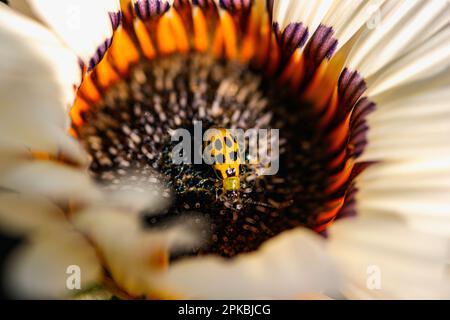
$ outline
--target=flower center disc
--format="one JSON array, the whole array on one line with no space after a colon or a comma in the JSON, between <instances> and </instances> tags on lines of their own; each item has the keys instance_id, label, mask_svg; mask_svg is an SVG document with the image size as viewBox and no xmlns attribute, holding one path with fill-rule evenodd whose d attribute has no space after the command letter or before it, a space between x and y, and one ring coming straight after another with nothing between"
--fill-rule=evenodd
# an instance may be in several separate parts
<instances>
[{"instance_id":1,"label":"flower center disc","mask_svg":"<svg viewBox=\"0 0 450 320\"><path fill-rule=\"evenodd\" d=\"M190 53L173 55L139 63L131 72L129 78L120 82L108 90L101 101L83 115L85 124L77 129L77 134L92 158L90 170L94 178L108 188L123 187L134 180L163 186L160 196L171 199L171 206L162 212L152 213L146 220L150 227L162 227L177 217L197 215L205 219L201 232L205 239L205 246L193 249L192 253L213 253L228 257L244 252L255 250L266 240L284 231L299 226L317 228L319 214L325 211L327 178L331 173L328 168L327 141L317 126L318 120L315 116L310 105L302 103L287 90L254 71L247 66L225 60L216 60L206 54ZM181 127L192 132L193 124L200 120L204 130L211 127L249 129L267 128L280 129L280 161L279 172L275 175L257 176L253 167L245 163L241 165L240 188L235 194L223 198L222 182L214 173L210 165L174 164L172 160L173 144L170 133Z\"/></svg>"}]
</instances>

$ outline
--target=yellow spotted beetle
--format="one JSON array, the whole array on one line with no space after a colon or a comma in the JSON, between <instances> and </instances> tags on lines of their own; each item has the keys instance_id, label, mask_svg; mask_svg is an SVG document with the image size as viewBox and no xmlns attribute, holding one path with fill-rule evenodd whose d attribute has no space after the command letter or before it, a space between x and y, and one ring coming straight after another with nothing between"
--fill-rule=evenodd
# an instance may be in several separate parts
<instances>
[{"instance_id":1,"label":"yellow spotted beetle","mask_svg":"<svg viewBox=\"0 0 450 320\"><path fill-rule=\"evenodd\" d=\"M225 192L237 192L240 188L240 168L241 162L238 143L229 131L225 129L214 129L212 136L208 139L210 144L207 148L210 153L212 166L216 174L223 182L223 188Z\"/></svg>"}]
</instances>

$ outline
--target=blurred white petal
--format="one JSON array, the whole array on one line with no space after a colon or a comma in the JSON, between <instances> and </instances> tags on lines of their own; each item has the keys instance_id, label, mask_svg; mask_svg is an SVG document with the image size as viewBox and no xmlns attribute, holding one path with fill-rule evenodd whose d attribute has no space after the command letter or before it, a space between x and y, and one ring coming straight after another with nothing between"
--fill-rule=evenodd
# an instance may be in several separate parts
<instances>
[{"instance_id":1,"label":"blurred white petal","mask_svg":"<svg viewBox=\"0 0 450 320\"><path fill-rule=\"evenodd\" d=\"M75 93L74 89L79 83L81 75L78 65L76 56L62 46L56 37L50 32L35 22L19 15L4 5L0 3L0 37L2 44L0 51L0 95L2 99L0 111L0 152L24 152L24 148L30 152L45 152L55 156L61 153L75 162L81 163L85 161L84 153L71 138L66 135L69 125L69 109L73 101Z\"/></svg>"},{"instance_id":2,"label":"blurred white petal","mask_svg":"<svg viewBox=\"0 0 450 320\"><path fill-rule=\"evenodd\" d=\"M41 128L34 124L30 124L24 121L19 123L13 122L8 122L0 128L0 155L31 157L36 154L43 154L58 159L64 159L81 166L85 167L88 163L88 158L86 153L78 141L59 128L51 124L42 124ZM29 118L27 122L32 122Z\"/></svg>"},{"instance_id":3,"label":"blurred white petal","mask_svg":"<svg viewBox=\"0 0 450 320\"><path fill-rule=\"evenodd\" d=\"M77 215L75 219L75 225L89 237L96 245L105 260L107 266L117 284L128 293L134 296L151 296L162 291L153 284L167 267L169 253L191 247L199 243L194 232L187 227L177 223L165 230L145 230L140 219L135 214L127 214L112 209L100 208L91 208Z\"/></svg>"},{"instance_id":4,"label":"blurred white petal","mask_svg":"<svg viewBox=\"0 0 450 320\"><path fill-rule=\"evenodd\" d=\"M4 167L0 173L0 186L6 189L24 193L35 194L48 197L55 200L67 200L92 201L99 200L101 193L93 183L87 173L81 170L57 162L47 161L23 161L13 164L12 168Z\"/></svg>"},{"instance_id":5,"label":"blurred white petal","mask_svg":"<svg viewBox=\"0 0 450 320\"><path fill-rule=\"evenodd\" d=\"M34 196L34 197L12 193L5 193L0 193L0 228L2 232L14 236L19 235L26 235L39 230L56 228L68 224L67 218L61 210L48 200Z\"/></svg>"},{"instance_id":6,"label":"blurred white petal","mask_svg":"<svg viewBox=\"0 0 450 320\"><path fill-rule=\"evenodd\" d=\"M110 16L120 14L120 4L118 0L103 0L99 1L83 0L66 0L62 1L46 0L13 0L10 5L16 9L21 10L26 14L30 14L38 19L53 30L70 48L74 50L87 67L92 67L100 61L110 44L116 22L117 17Z\"/></svg>"},{"instance_id":7,"label":"blurred white petal","mask_svg":"<svg viewBox=\"0 0 450 320\"><path fill-rule=\"evenodd\" d=\"M162 278L161 285L170 289L169 291L182 297L193 298L228 299L254 299L259 298L290 299L310 293L317 293L334 294L339 284L339 279L332 262L328 257L324 249L324 240L310 230L304 229L298 229L287 231L267 242L256 252L240 255L231 260L214 256L198 257L194 259L185 259L171 265L166 276Z\"/></svg>"},{"instance_id":8,"label":"blurred white petal","mask_svg":"<svg viewBox=\"0 0 450 320\"><path fill-rule=\"evenodd\" d=\"M63 228L38 232L34 234L12 254L6 267L8 294L20 298L58 299L75 295L98 283L101 273L101 266L94 249L81 235L68 228ZM73 266L79 267L80 275L80 289L66 286L70 276L75 273L69 268Z\"/></svg>"},{"instance_id":9,"label":"blurred white petal","mask_svg":"<svg viewBox=\"0 0 450 320\"><path fill-rule=\"evenodd\" d=\"M68 125L68 118L67 114L73 102L75 95L74 87L80 83L81 75L76 56L62 46L58 38L49 31L37 23L16 13L4 4L0 4L0 35L2 42L0 53L0 73L2 104L2 109L15 107L16 109L27 108L32 112L30 105L38 104L37 108L48 117L55 120L55 125ZM29 115L38 116L32 113Z\"/></svg>"},{"instance_id":10,"label":"blurred white petal","mask_svg":"<svg viewBox=\"0 0 450 320\"><path fill-rule=\"evenodd\" d=\"M330 229L328 247L331 254L338 262L341 271L345 278L343 292L346 297L356 299L450 299L450 278L446 269L450 256L450 243L448 238L418 232L410 228L405 224L379 211L377 215L361 216L355 219L344 219L335 223Z\"/></svg>"}]
</instances>

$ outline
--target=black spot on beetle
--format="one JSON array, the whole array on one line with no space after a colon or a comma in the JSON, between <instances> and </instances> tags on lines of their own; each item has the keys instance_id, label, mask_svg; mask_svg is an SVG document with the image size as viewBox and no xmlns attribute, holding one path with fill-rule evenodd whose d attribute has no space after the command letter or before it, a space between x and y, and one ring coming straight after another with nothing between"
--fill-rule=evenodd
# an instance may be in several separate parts
<instances>
[{"instance_id":1,"label":"black spot on beetle","mask_svg":"<svg viewBox=\"0 0 450 320\"><path fill-rule=\"evenodd\" d=\"M215 148L218 150L222 150L222 143L220 139L216 139L215 144Z\"/></svg>"},{"instance_id":2,"label":"black spot on beetle","mask_svg":"<svg viewBox=\"0 0 450 320\"><path fill-rule=\"evenodd\" d=\"M233 142L227 137L225 137L225 140L224 138L226 146L230 148L233 146Z\"/></svg>"},{"instance_id":3,"label":"black spot on beetle","mask_svg":"<svg viewBox=\"0 0 450 320\"><path fill-rule=\"evenodd\" d=\"M216 155L216 162L219 164L224 164L225 162L225 158L223 154L220 154Z\"/></svg>"}]
</instances>

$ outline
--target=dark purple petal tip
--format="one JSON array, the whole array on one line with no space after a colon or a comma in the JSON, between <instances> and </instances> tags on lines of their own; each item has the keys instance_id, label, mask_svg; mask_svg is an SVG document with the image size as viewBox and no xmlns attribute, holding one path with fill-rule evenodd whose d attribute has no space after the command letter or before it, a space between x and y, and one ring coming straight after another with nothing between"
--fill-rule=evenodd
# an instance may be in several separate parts
<instances>
[{"instance_id":1,"label":"dark purple petal tip","mask_svg":"<svg viewBox=\"0 0 450 320\"><path fill-rule=\"evenodd\" d=\"M120 11L116 12L109 12L109 15L111 22L112 27L115 32L122 22L122 12Z\"/></svg>"},{"instance_id":2,"label":"dark purple petal tip","mask_svg":"<svg viewBox=\"0 0 450 320\"><path fill-rule=\"evenodd\" d=\"M103 44L99 46L97 50L93 56L89 61L88 67L88 71L90 71L94 69L97 64L99 64L105 55L112 43L112 38L108 38Z\"/></svg>"},{"instance_id":3,"label":"dark purple petal tip","mask_svg":"<svg viewBox=\"0 0 450 320\"><path fill-rule=\"evenodd\" d=\"M365 97L359 100L354 107L350 122L351 128L351 132L350 141L353 146L352 155L353 157L358 158L362 154L364 150L367 145L367 136L369 129L367 122L367 116L375 110L376 106L375 104Z\"/></svg>"},{"instance_id":4,"label":"dark purple petal tip","mask_svg":"<svg viewBox=\"0 0 450 320\"><path fill-rule=\"evenodd\" d=\"M289 23L282 32L280 29L279 25L276 21L273 25L274 32L280 45L283 49L287 50L291 53L297 49L304 46L309 36L309 32L307 27L306 27L301 23Z\"/></svg>"},{"instance_id":5,"label":"dark purple petal tip","mask_svg":"<svg viewBox=\"0 0 450 320\"><path fill-rule=\"evenodd\" d=\"M361 97L366 90L367 86L365 81L363 77L356 71L351 71L346 67L342 72L339 81L338 85L339 95L340 99L343 104L352 108Z\"/></svg>"},{"instance_id":6,"label":"dark purple petal tip","mask_svg":"<svg viewBox=\"0 0 450 320\"><path fill-rule=\"evenodd\" d=\"M213 0L192 0L192 4L199 7L204 8L208 7L214 4Z\"/></svg>"},{"instance_id":7,"label":"dark purple petal tip","mask_svg":"<svg viewBox=\"0 0 450 320\"><path fill-rule=\"evenodd\" d=\"M334 36L335 33L332 27L328 27L324 25L320 25L317 29L313 35L309 44L308 55L310 58L318 64L325 59L330 59L333 55L336 50L338 44L338 40Z\"/></svg>"},{"instance_id":8,"label":"dark purple petal tip","mask_svg":"<svg viewBox=\"0 0 450 320\"><path fill-rule=\"evenodd\" d=\"M169 2L164 0L138 0L134 6L135 13L137 17L143 20L154 18L160 16L169 10L171 6Z\"/></svg>"},{"instance_id":9,"label":"dark purple petal tip","mask_svg":"<svg viewBox=\"0 0 450 320\"><path fill-rule=\"evenodd\" d=\"M222 8L227 10L231 12L235 12L248 9L252 6L253 2L252 0L220 0L220 5Z\"/></svg>"}]
</instances>

